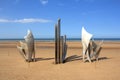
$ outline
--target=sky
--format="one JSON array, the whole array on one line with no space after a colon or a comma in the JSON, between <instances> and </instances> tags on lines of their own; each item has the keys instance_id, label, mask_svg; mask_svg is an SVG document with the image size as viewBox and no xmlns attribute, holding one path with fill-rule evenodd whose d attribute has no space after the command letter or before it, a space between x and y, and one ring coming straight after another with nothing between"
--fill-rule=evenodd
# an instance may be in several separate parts
<instances>
[{"instance_id":1,"label":"sky","mask_svg":"<svg viewBox=\"0 0 120 80\"><path fill-rule=\"evenodd\" d=\"M31 30L35 38L54 38L55 32L54 28L56 23L59 18L61 19L61 35L67 35L67 37L72 38L80 38L81 36L81 30L83 26L89 33L93 34L93 37L109 37L120 38L120 0L0 0L0 38L23 38L27 33L27 29Z\"/></svg>"}]
</instances>

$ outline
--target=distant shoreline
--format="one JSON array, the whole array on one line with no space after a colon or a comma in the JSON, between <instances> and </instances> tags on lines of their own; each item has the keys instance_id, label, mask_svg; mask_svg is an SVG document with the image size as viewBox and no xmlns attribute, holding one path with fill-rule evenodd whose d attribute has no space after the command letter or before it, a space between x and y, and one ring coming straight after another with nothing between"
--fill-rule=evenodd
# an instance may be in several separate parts
<instances>
[{"instance_id":1,"label":"distant shoreline","mask_svg":"<svg viewBox=\"0 0 120 80\"><path fill-rule=\"evenodd\" d=\"M107 41L120 41L120 38L93 38L93 40L98 41L102 41L100 40ZM54 40L54 38L35 38L35 41L46 42L53 42ZM22 38L13 38L11 39L0 39L0 42L15 41L24 41L24 39ZM76 41L74 42L78 41L81 41L81 38L67 38L67 41L74 41L72 42Z\"/></svg>"}]
</instances>

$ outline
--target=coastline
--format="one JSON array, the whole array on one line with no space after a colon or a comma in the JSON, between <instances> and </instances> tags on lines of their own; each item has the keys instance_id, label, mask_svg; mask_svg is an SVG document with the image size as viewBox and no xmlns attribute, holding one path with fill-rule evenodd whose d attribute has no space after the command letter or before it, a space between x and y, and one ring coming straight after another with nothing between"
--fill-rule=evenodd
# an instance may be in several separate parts
<instances>
[{"instance_id":1,"label":"coastline","mask_svg":"<svg viewBox=\"0 0 120 80\"><path fill-rule=\"evenodd\" d=\"M120 41L120 38L93 38L93 40L97 41L101 41L102 40L106 42L107 41ZM8 38L3 39L5 38L1 39L0 38L0 42L14 41L24 41L24 38L10 38L6 39ZM35 41L44 42L54 42L55 39L53 38L35 38ZM68 38L65 40L72 42L82 41L81 40L81 38Z\"/></svg>"}]
</instances>

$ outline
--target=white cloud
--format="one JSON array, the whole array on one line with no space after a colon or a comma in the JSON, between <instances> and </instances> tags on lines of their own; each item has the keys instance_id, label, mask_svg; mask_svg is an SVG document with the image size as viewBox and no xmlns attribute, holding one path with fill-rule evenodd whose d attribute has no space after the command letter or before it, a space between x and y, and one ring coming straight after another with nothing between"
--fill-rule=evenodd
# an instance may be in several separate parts
<instances>
[{"instance_id":1,"label":"white cloud","mask_svg":"<svg viewBox=\"0 0 120 80\"><path fill-rule=\"evenodd\" d=\"M40 1L42 5L46 5L48 2L48 0L40 0Z\"/></svg>"},{"instance_id":2,"label":"white cloud","mask_svg":"<svg viewBox=\"0 0 120 80\"><path fill-rule=\"evenodd\" d=\"M4 19L0 19L0 22L11 22L8 20Z\"/></svg>"},{"instance_id":3,"label":"white cloud","mask_svg":"<svg viewBox=\"0 0 120 80\"><path fill-rule=\"evenodd\" d=\"M26 18L24 19L20 19L12 20L4 19L0 19L0 23L10 23L8 22L17 23L45 23L52 22L52 20L43 19L39 19L29 18L28 19Z\"/></svg>"}]
</instances>

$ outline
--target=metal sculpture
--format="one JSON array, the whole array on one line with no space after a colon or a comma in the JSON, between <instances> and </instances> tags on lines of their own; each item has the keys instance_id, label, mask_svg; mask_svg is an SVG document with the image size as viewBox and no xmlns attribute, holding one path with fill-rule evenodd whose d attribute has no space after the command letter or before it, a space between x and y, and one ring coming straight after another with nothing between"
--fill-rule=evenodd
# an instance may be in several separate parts
<instances>
[{"instance_id":1,"label":"metal sculpture","mask_svg":"<svg viewBox=\"0 0 120 80\"><path fill-rule=\"evenodd\" d=\"M58 22L55 26L55 63L58 64L63 63L65 60L65 58L67 50L66 39L66 34L65 36L61 36L60 33L60 19L58 19Z\"/></svg>"},{"instance_id":2,"label":"metal sculpture","mask_svg":"<svg viewBox=\"0 0 120 80\"><path fill-rule=\"evenodd\" d=\"M91 62L91 60L94 56L97 61L98 59L98 57L101 49L101 45L103 42L103 41L99 44L98 44L93 41L92 42L91 44L91 39L93 35L87 32L84 28L83 26L82 28L82 36L81 34L82 38L81 38L83 49L83 53L82 51L83 55L83 61L86 62L84 61L89 60L87 61ZM86 58L85 56L87 56L87 58L87 59L84 58ZM91 53L92 52L94 53Z\"/></svg>"},{"instance_id":3,"label":"metal sculpture","mask_svg":"<svg viewBox=\"0 0 120 80\"><path fill-rule=\"evenodd\" d=\"M29 62L34 61L35 61L35 54L34 41L34 37L31 31L29 29L28 32L26 36L24 37L25 41L25 42L20 41L19 44L18 46L17 44L17 48L25 60ZM33 58L32 59L32 57L33 57Z\"/></svg>"}]
</instances>

